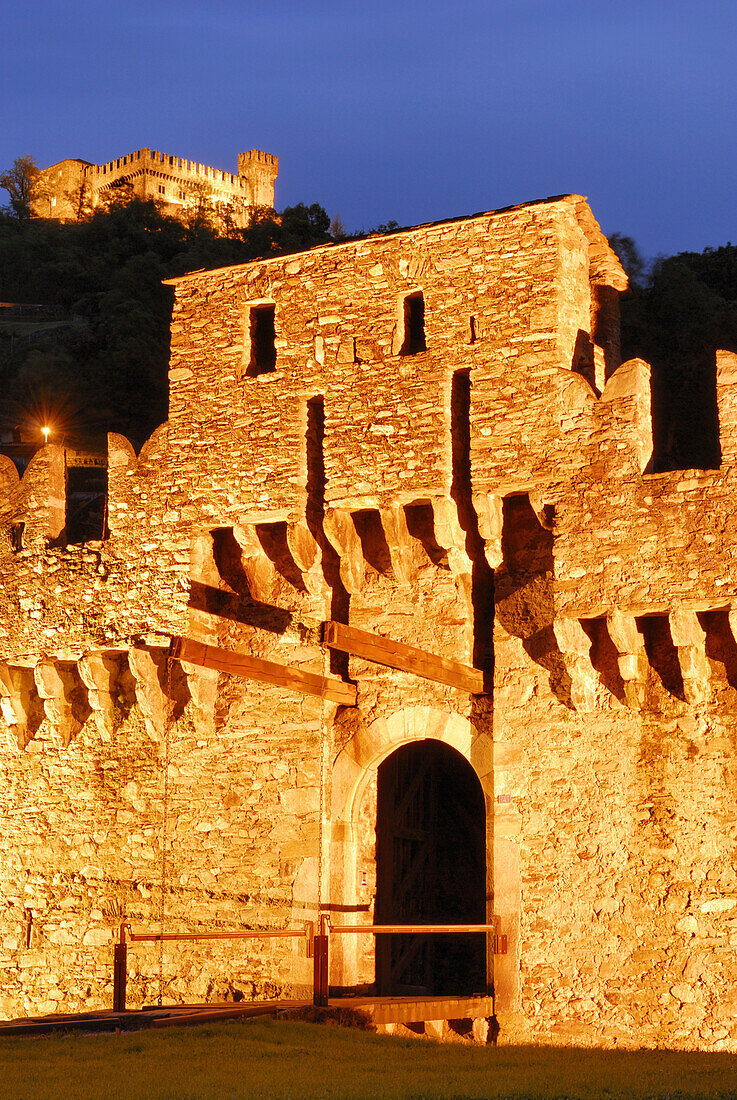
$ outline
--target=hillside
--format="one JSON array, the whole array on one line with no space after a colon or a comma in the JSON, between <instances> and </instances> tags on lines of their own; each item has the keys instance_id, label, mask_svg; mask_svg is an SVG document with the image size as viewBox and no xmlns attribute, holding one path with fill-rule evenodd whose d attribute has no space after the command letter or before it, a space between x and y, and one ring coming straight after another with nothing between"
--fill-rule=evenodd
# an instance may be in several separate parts
<instances>
[{"instance_id":1,"label":"hillside","mask_svg":"<svg viewBox=\"0 0 737 1100\"><path fill-rule=\"evenodd\" d=\"M158 211L154 203L132 200L98 212L80 225L34 220L23 223L10 216L0 216L0 303L24 303L24 309L0 309L0 377L5 408L1 417L6 429L20 427L23 434L36 433L44 421L51 422L67 436L117 430L140 444L167 415L167 372L172 291L161 280L192 270L244 262L255 257L299 250L328 240L329 218L319 205L289 207L279 216L266 209L251 227L231 237L219 237L205 219L187 225Z\"/></svg>"}]
</instances>

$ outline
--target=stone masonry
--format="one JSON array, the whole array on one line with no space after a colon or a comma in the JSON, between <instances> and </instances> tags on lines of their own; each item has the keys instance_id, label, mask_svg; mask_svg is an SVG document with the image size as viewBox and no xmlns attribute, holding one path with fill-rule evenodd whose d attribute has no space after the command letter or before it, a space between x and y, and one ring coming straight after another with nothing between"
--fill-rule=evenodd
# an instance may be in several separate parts
<instances>
[{"instance_id":1,"label":"stone masonry","mask_svg":"<svg viewBox=\"0 0 737 1100\"><path fill-rule=\"evenodd\" d=\"M170 931L298 927L326 907L335 923L373 923L377 893L377 794L384 764L408 746L447 745L484 794L470 826L483 838L486 919L498 918L509 948L489 961L502 1040L737 1049L737 773L734 762L737 695L737 355L717 353L722 463L719 469L648 473L652 444L648 365L619 358L617 299L627 279L582 197L565 197L177 279L172 327L170 415L137 456L123 437L109 436L107 519L99 541L67 543L67 455L52 443L39 450L21 481L9 459L0 468L0 702L5 739L0 755L0 1008L5 1016L110 1006L113 944L119 922ZM272 941L196 943L130 950L130 1003L305 995L312 975L303 945ZM173 635L356 684L355 707L212 670L166 656ZM475 693L323 647L320 625L330 619L481 670L486 690ZM331 985L347 991L374 987L374 937L341 936L332 953Z\"/></svg>"},{"instance_id":2,"label":"stone masonry","mask_svg":"<svg viewBox=\"0 0 737 1100\"><path fill-rule=\"evenodd\" d=\"M278 171L278 157L255 149L238 155L238 174L232 173L155 150L145 148L98 165L72 157L42 170L40 196L34 204L34 216L73 222L115 194L117 189L126 186L141 200L155 199L167 213L180 217L203 199L209 201L218 214L228 213L237 227L248 225L255 208L274 206L274 186Z\"/></svg>"}]
</instances>

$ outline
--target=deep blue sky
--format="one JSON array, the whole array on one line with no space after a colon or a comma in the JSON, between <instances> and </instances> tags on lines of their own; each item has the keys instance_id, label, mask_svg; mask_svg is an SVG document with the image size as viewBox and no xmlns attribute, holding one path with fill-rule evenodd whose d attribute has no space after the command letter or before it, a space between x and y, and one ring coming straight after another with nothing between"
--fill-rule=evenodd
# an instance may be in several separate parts
<instances>
[{"instance_id":1,"label":"deep blue sky","mask_svg":"<svg viewBox=\"0 0 737 1100\"><path fill-rule=\"evenodd\" d=\"M144 145L234 171L237 152L256 146L281 157L276 206L318 201L352 231L393 219L404 225L486 210L565 192L586 194L604 231L630 233L648 256L735 241L737 3L722 0L279 0L29 0L4 5L0 35L0 169L28 151L42 167L69 156L100 163Z\"/></svg>"}]
</instances>

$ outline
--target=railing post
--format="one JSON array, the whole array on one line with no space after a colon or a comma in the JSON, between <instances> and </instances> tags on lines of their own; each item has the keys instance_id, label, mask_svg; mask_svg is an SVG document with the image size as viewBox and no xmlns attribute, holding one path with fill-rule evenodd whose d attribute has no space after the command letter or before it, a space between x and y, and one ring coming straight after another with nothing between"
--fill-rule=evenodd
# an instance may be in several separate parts
<instances>
[{"instance_id":1,"label":"railing post","mask_svg":"<svg viewBox=\"0 0 737 1100\"><path fill-rule=\"evenodd\" d=\"M319 921L319 933L314 938L314 981L313 1004L318 1007L328 1007L329 939L329 918L323 913Z\"/></svg>"},{"instance_id":2,"label":"railing post","mask_svg":"<svg viewBox=\"0 0 737 1100\"><path fill-rule=\"evenodd\" d=\"M121 924L120 929L119 942L114 945L113 1003L113 1012L126 1012L127 956L126 924Z\"/></svg>"},{"instance_id":3,"label":"railing post","mask_svg":"<svg viewBox=\"0 0 737 1100\"><path fill-rule=\"evenodd\" d=\"M314 943L315 937L314 928L315 926L313 921L305 921L306 951L306 957L309 959L314 957Z\"/></svg>"}]
</instances>

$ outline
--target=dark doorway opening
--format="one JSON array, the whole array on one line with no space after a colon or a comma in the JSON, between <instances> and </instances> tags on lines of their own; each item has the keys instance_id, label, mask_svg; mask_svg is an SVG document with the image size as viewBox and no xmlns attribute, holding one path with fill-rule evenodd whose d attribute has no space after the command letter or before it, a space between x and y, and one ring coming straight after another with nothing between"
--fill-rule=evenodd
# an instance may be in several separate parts
<instances>
[{"instance_id":1,"label":"dark doorway opening","mask_svg":"<svg viewBox=\"0 0 737 1100\"><path fill-rule=\"evenodd\" d=\"M475 772L459 753L441 742L429 740L403 746L379 766L377 798L377 890L375 918L377 924L486 923L486 819L484 794ZM376 937L376 991L383 995L469 995L487 992L485 934L396 934L381 934Z\"/></svg>"}]
</instances>

